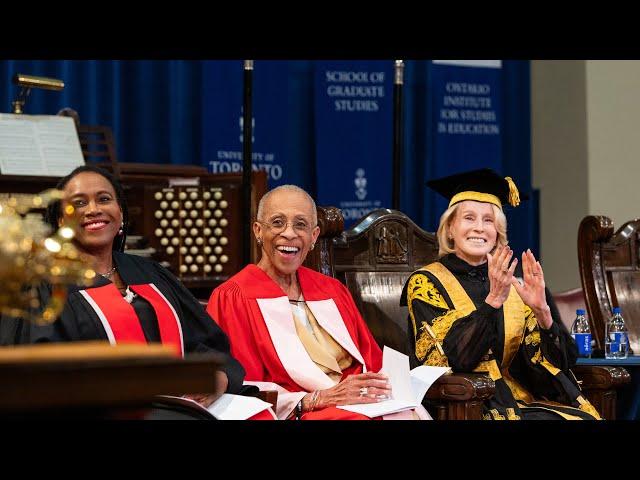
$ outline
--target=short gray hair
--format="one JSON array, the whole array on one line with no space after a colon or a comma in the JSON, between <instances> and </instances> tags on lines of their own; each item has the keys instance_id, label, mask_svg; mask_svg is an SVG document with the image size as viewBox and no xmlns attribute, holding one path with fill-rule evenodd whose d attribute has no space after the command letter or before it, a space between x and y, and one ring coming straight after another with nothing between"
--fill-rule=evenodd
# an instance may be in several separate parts
<instances>
[{"instance_id":1,"label":"short gray hair","mask_svg":"<svg viewBox=\"0 0 640 480\"><path fill-rule=\"evenodd\" d=\"M312 197L303 189L295 185L290 184L286 184L277 187L267 192L260 200L258 206L257 215L257 219L261 221L263 220L263 216L265 205L271 195L278 192L282 191L298 193L304 195L308 200L312 206L312 210L313 212L312 217L314 225L317 225L317 209L316 204Z\"/></svg>"}]
</instances>

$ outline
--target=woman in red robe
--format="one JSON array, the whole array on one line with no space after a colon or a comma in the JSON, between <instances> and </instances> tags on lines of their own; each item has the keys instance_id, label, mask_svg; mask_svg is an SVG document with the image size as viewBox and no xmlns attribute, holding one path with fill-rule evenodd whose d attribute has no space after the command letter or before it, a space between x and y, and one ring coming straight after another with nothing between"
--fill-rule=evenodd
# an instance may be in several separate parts
<instances>
[{"instance_id":1,"label":"woman in red robe","mask_svg":"<svg viewBox=\"0 0 640 480\"><path fill-rule=\"evenodd\" d=\"M261 199L253 229L262 255L257 265L250 265L213 291L207 309L229 337L232 355L241 362L246 372L245 382L279 390L277 412L278 419L294 418L305 419L369 419L363 415L336 408L341 405L379 402L390 398L391 388L386 376L378 372L382 364L382 352L357 309L347 288L336 280L302 266L307 253L313 249L319 233L315 203L307 193L298 187L285 185L271 191ZM403 412L395 417L413 417L412 412ZM420 417L429 418L427 412L420 408Z\"/></svg>"}]
</instances>

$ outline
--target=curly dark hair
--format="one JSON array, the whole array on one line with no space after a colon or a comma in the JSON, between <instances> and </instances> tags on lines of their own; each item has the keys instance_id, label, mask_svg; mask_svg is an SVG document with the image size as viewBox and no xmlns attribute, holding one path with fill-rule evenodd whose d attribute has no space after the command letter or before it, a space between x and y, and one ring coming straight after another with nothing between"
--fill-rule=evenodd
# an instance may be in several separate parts
<instances>
[{"instance_id":1,"label":"curly dark hair","mask_svg":"<svg viewBox=\"0 0 640 480\"><path fill-rule=\"evenodd\" d=\"M122 211L123 217L123 234L115 237L112 249L114 251L123 252L126 240L126 233L129 225L128 212L124 191L119 181L109 172L101 168L90 165L84 165L76 168L66 176L61 179L56 186L57 189L64 189L70 180L79 174L85 172L90 172L98 174L108 180L113 187L116 195L116 199ZM55 232L59 227L59 222L62 216L61 200L51 202L47 208L45 215L45 220L52 228Z\"/></svg>"}]
</instances>

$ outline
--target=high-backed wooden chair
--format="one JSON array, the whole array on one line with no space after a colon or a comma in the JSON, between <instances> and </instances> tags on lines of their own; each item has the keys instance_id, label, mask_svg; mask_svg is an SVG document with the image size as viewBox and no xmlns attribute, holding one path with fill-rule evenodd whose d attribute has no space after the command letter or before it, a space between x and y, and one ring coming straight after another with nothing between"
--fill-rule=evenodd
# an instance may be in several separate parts
<instances>
[{"instance_id":1,"label":"high-backed wooden chair","mask_svg":"<svg viewBox=\"0 0 640 480\"><path fill-rule=\"evenodd\" d=\"M630 346L633 353L640 354L640 269L639 250L640 218L625 223L616 233L611 219L605 216L587 216L580 223L578 235L578 253L581 279L586 299L588 314L597 348L602 351L604 347L605 324L615 306L620 307L629 331Z\"/></svg>"},{"instance_id":2,"label":"high-backed wooden chair","mask_svg":"<svg viewBox=\"0 0 640 480\"><path fill-rule=\"evenodd\" d=\"M399 302L404 284L413 271L437 259L437 241L434 234L424 231L401 212L382 208L372 212L349 230L343 231L344 222L339 209L332 207L318 207L318 214L321 233L316 247L307 257L306 265L338 279L348 287L358 307L380 346L386 345L408 354L409 338L406 307L400 307ZM455 373L441 377L426 394L425 404L435 419L481 419L482 402L494 394L495 384L487 375ZM615 418L616 388L629 380L629 376L625 369L607 367L579 366L573 370L580 382L584 393L605 418Z\"/></svg>"},{"instance_id":3,"label":"high-backed wooden chair","mask_svg":"<svg viewBox=\"0 0 640 480\"><path fill-rule=\"evenodd\" d=\"M629 332L630 354L638 354L640 350L640 277L639 244L640 219L635 219L625 223L616 232L611 218L604 216L587 216L581 221L578 232L578 254L580 275L585 298L587 312L595 345L594 355L603 356L604 350L605 324L615 305L621 308ZM624 368L600 367L609 371L600 371L599 375L603 386L624 384L630 381L629 373ZM608 404L616 401L615 389L602 388L593 393L601 395L603 403Z\"/></svg>"},{"instance_id":4,"label":"high-backed wooden chair","mask_svg":"<svg viewBox=\"0 0 640 480\"><path fill-rule=\"evenodd\" d=\"M437 245L434 235L423 231L401 212L387 209L375 210L351 229L343 231L343 218L339 210L333 207L318 207L321 234L316 247L307 257L306 265L338 279L348 287L359 309L380 346L385 345L408 354L407 308L398 306L404 284L412 272L437 258ZM495 392L495 384L488 376L480 374L452 374L441 377L426 394L427 408L435 419L481 419L482 402Z\"/></svg>"}]
</instances>

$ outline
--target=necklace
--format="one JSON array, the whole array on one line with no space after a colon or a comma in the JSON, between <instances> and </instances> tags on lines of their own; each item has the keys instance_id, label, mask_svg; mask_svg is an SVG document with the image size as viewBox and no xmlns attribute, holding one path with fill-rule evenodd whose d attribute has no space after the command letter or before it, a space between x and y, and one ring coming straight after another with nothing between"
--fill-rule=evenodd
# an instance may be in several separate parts
<instances>
[{"instance_id":1,"label":"necklace","mask_svg":"<svg viewBox=\"0 0 640 480\"><path fill-rule=\"evenodd\" d=\"M294 304L298 306L298 305L306 303L306 302L301 292L298 298L299 299L294 299L290 298L288 299L289 303Z\"/></svg>"},{"instance_id":2,"label":"necklace","mask_svg":"<svg viewBox=\"0 0 640 480\"><path fill-rule=\"evenodd\" d=\"M105 278L110 280L112 276L115 272L116 271L116 267L114 265L108 272L104 273L102 273L98 272L98 274Z\"/></svg>"}]
</instances>

